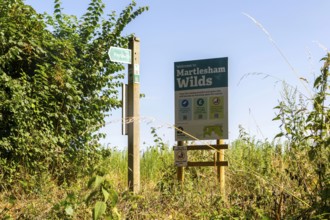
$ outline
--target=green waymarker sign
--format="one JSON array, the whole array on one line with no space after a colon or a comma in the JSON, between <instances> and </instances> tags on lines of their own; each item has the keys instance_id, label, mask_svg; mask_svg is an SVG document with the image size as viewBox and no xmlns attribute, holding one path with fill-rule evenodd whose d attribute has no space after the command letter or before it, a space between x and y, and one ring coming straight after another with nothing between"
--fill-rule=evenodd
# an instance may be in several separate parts
<instances>
[{"instance_id":1,"label":"green waymarker sign","mask_svg":"<svg viewBox=\"0 0 330 220\"><path fill-rule=\"evenodd\" d=\"M109 56L111 61L116 62L131 64L131 51L132 50L123 48L115 47L110 47L109 52L108 50L108 54Z\"/></svg>"}]
</instances>

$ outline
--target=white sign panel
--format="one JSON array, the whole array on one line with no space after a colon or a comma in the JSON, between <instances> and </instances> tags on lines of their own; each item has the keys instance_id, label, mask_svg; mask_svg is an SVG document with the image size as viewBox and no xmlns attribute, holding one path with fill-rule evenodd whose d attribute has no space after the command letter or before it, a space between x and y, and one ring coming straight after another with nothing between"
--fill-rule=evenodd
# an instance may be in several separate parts
<instances>
[{"instance_id":1,"label":"white sign panel","mask_svg":"<svg viewBox=\"0 0 330 220\"><path fill-rule=\"evenodd\" d=\"M191 140L197 140L228 139L228 58L214 58L216 59L196 60L194 61L174 62L175 80L175 125L179 130L175 130L175 137L176 141Z\"/></svg>"}]
</instances>

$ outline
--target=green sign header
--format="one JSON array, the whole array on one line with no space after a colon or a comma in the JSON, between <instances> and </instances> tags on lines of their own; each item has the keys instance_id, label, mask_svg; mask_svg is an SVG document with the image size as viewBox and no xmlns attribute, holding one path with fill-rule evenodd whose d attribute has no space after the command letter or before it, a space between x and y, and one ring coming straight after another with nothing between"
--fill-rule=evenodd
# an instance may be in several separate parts
<instances>
[{"instance_id":1,"label":"green sign header","mask_svg":"<svg viewBox=\"0 0 330 220\"><path fill-rule=\"evenodd\" d=\"M174 76L175 82L175 91L197 89L217 88L222 87L228 87L228 58L227 57L223 58L218 58L202 60L187 61L181 62L175 62L174 64L175 78Z\"/></svg>"}]
</instances>

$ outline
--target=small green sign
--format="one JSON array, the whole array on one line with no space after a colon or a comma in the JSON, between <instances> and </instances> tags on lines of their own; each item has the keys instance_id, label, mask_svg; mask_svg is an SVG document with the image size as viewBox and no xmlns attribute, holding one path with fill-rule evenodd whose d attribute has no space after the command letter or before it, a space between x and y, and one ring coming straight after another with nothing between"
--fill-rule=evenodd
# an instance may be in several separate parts
<instances>
[{"instance_id":1,"label":"small green sign","mask_svg":"<svg viewBox=\"0 0 330 220\"><path fill-rule=\"evenodd\" d=\"M133 83L140 83L140 68L139 64L134 64L134 70L133 79Z\"/></svg>"},{"instance_id":2,"label":"small green sign","mask_svg":"<svg viewBox=\"0 0 330 220\"><path fill-rule=\"evenodd\" d=\"M108 54L109 56L111 61L115 62L131 64L131 51L132 50L123 48L115 47L110 47L109 52L108 50Z\"/></svg>"}]
</instances>

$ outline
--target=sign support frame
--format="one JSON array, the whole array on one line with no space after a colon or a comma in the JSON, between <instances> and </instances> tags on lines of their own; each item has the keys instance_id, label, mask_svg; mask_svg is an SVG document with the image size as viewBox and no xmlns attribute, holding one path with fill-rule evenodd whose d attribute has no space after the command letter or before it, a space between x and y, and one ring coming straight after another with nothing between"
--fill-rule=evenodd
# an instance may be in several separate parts
<instances>
[{"instance_id":1,"label":"sign support frame","mask_svg":"<svg viewBox=\"0 0 330 220\"><path fill-rule=\"evenodd\" d=\"M220 193L224 200L226 199L225 192L225 167L228 166L228 161L224 161L224 150L228 148L228 144L225 144L223 139L219 139L217 140L216 141L216 145L190 145L186 146L187 148L187 152L194 150L216 150L216 157L214 157L214 161L197 161L199 162L193 161L187 161L187 166L177 166L177 179L179 183L183 186L184 180L184 171L185 167L195 167L216 166L217 168L217 179L219 183L220 189ZM186 141L177 141L177 146L185 146Z\"/></svg>"}]
</instances>

